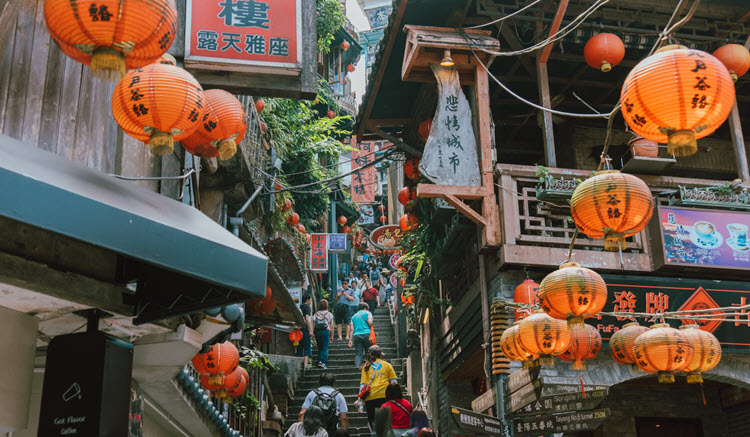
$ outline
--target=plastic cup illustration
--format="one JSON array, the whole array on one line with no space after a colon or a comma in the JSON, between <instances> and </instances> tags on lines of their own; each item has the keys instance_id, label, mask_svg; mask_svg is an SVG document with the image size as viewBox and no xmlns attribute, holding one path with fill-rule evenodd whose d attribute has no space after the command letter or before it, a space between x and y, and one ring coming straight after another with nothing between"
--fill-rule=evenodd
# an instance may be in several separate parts
<instances>
[{"instance_id":1,"label":"plastic cup illustration","mask_svg":"<svg viewBox=\"0 0 750 437\"><path fill-rule=\"evenodd\" d=\"M747 242L748 226L743 224L735 223L731 223L726 226L732 240L735 246L739 248L747 248Z\"/></svg>"},{"instance_id":2,"label":"plastic cup illustration","mask_svg":"<svg viewBox=\"0 0 750 437\"><path fill-rule=\"evenodd\" d=\"M62 396L64 401L67 402L77 397L79 400L81 397L81 388L79 384L77 383L73 383L63 394Z\"/></svg>"}]
</instances>

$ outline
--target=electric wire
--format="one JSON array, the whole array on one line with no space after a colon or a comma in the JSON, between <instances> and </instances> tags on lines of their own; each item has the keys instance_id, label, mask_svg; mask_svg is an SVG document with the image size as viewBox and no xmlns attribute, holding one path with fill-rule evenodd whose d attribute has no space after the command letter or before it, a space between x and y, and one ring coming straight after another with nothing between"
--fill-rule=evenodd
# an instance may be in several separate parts
<instances>
[{"instance_id":1,"label":"electric wire","mask_svg":"<svg viewBox=\"0 0 750 437\"><path fill-rule=\"evenodd\" d=\"M544 0L536 0L531 3L512 13L487 23L482 24L473 26L465 27L462 29L475 29L484 27L489 26L502 21L511 17L539 3Z\"/></svg>"}]
</instances>

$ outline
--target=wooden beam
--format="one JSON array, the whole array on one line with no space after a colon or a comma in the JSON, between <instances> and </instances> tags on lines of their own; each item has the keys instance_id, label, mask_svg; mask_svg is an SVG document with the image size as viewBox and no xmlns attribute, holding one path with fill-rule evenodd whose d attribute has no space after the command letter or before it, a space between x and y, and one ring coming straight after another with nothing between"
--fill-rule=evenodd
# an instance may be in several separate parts
<instances>
[{"instance_id":1,"label":"wooden beam","mask_svg":"<svg viewBox=\"0 0 750 437\"><path fill-rule=\"evenodd\" d=\"M552 268L557 267L567 259L568 248L557 247L518 245L505 244L501 247L498 254L499 258L498 268L510 265L521 265L531 267L539 267ZM652 271L650 258L649 254L626 252L622 253L624 269L620 266L620 253L603 251L585 250L574 250L574 260L585 267L594 268L598 271L633 271L648 272Z\"/></svg>"},{"instance_id":2,"label":"wooden beam","mask_svg":"<svg viewBox=\"0 0 750 437\"><path fill-rule=\"evenodd\" d=\"M401 140L385 132L381 129L377 127L373 126L368 126L368 130L387 140L391 142L398 148L414 156L420 157L422 156L422 152L418 150L407 144Z\"/></svg>"},{"instance_id":3,"label":"wooden beam","mask_svg":"<svg viewBox=\"0 0 750 437\"><path fill-rule=\"evenodd\" d=\"M480 167L484 194L482 202L482 212L487 224L484 230L480 235L480 248L494 247L499 246L502 241L498 200L495 194L495 188L493 170L492 145L493 141L491 129L492 118L489 107L489 83L487 71L480 66L476 67L476 101L477 137L480 155Z\"/></svg>"},{"instance_id":4,"label":"wooden beam","mask_svg":"<svg viewBox=\"0 0 750 437\"><path fill-rule=\"evenodd\" d=\"M748 166L748 162L747 153L744 141L741 122L739 116L737 103L736 100L729 116L729 126L738 167L738 173L741 180L745 183L750 182L750 169Z\"/></svg>"},{"instance_id":5,"label":"wooden beam","mask_svg":"<svg viewBox=\"0 0 750 437\"><path fill-rule=\"evenodd\" d=\"M543 133L545 156L545 162L547 167L557 167L553 128L552 115L547 111L542 111L543 121ZM547 64L539 62L537 65L538 71L538 84L540 96L540 104L546 108L551 108L551 103L547 70Z\"/></svg>"},{"instance_id":6,"label":"wooden beam","mask_svg":"<svg viewBox=\"0 0 750 437\"><path fill-rule=\"evenodd\" d=\"M455 196L451 195L443 195L442 198L448 203L461 213L466 216L475 223L481 227L485 227L486 225L485 219L479 214Z\"/></svg>"},{"instance_id":7,"label":"wooden beam","mask_svg":"<svg viewBox=\"0 0 750 437\"><path fill-rule=\"evenodd\" d=\"M368 127L401 127L409 125L414 121L409 118L402 118L400 119L371 119L366 121Z\"/></svg>"},{"instance_id":8,"label":"wooden beam","mask_svg":"<svg viewBox=\"0 0 750 437\"><path fill-rule=\"evenodd\" d=\"M558 32L559 28L568 5L568 0L561 0L559 4L557 12L550 29L549 36L551 37ZM545 46L539 58L539 63L546 64L552 49L555 43Z\"/></svg>"},{"instance_id":9,"label":"wooden beam","mask_svg":"<svg viewBox=\"0 0 750 437\"><path fill-rule=\"evenodd\" d=\"M483 198L485 194L485 187L459 186L440 185L430 184L417 184L417 197L428 198L440 198L446 195L451 195L462 199L473 200L478 200Z\"/></svg>"}]
</instances>

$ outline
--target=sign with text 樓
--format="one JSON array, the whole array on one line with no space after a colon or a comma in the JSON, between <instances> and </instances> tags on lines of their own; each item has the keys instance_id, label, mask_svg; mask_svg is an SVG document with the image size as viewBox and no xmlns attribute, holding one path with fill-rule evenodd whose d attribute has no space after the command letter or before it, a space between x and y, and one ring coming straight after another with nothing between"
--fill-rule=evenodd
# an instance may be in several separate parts
<instances>
[{"instance_id":1,"label":"sign with text \u6a13","mask_svg":"<svg viewBox=\"0 0 750 437\"><path fill-rule=\"evenodd\" d=\"M352 147L353 147L351 165L352 174L351 179L351 201L354 203L373 203L375 199L376 186L378 182L373 162L375 153L375 148L373 144L368 142L357 143L354 137Z\"/></svg>"},{"instance_id":2,"label":"sign with text \u6a13","mask_svg":"<svg viewBox=\"0 0 750 437\"><path fill-rule=\"evenodd\" d=\"M311 236L311 261L310 270L317 272L324 272L328 271L328 246L327 241L328 234L322 233L313 233Z\"/></svg>"}]
</instances>

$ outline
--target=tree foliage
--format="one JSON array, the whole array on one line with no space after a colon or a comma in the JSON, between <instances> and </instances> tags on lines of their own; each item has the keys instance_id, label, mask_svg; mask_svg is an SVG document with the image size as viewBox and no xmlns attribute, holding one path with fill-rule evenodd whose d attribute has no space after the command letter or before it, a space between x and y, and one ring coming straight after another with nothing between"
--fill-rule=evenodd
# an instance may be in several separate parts
<instances>
[{"instance_id":1,"label":"tree foliage","mask_svg":"<svg viewBox=\"0 0 750 437\"><path fill-rule=\"evenodd\" d=\"M343 12L341 3L336 0L317 0L316 8L317 30L317 51L325 54L329 53L331 44L334 39L334 33L345 24L345 16Z\"/></svg>"}]
</instances>

